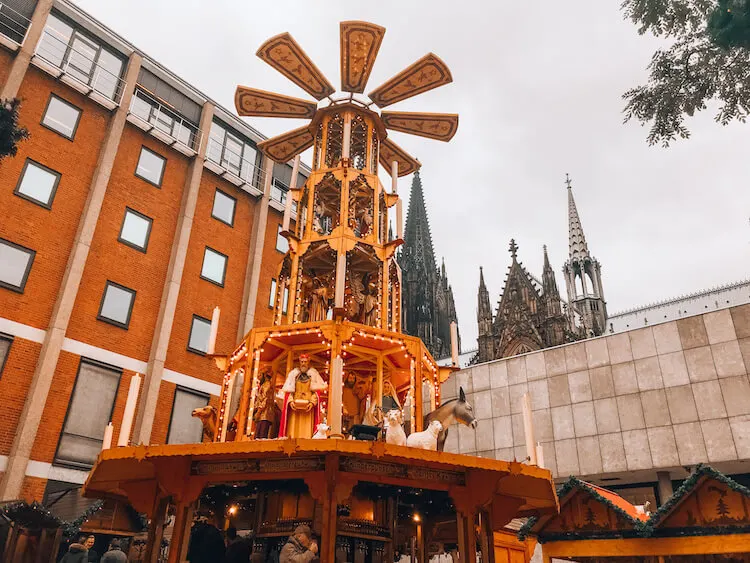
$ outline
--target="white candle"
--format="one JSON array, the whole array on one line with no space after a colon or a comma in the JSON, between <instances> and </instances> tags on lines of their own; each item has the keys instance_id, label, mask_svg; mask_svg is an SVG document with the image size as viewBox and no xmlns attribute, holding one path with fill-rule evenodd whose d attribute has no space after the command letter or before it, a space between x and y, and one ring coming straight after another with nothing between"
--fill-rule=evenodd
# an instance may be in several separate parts
<instances>
[{"instance_id":1,"label":"white candle","mask_svg":"<svg viewBox=\"0 0 750 563\"><path fill-rule=\"evenodd\" d=\"M344 307L346 272L346 252L339 252L337 259L336 281L335 292L335 307L340 309Z\"/></svg>"},{"instance_id":2,"label":"white candle","mask_svg":"<svg viewBox=\"0 0 750 563\"><path fill-rule=\"evenodd\" d=\"M328 402L328 423L331 429L331 434L342 434L342 413L343 407L342 403L343 371L344 364L341 356L337 355L332 362L332 366L330 380L328 388L329 397Z\"/></svg>"},{"instance_id":3,"label":"white candle","mask_svg":"<svg viewBox=\"0 0 750 563\"><path fill-rule=\"evenodd\" d=\"M114 428L112 422L110 421L105 428L104 436L102 446L102 450L110 449L112 445L113 434Z\"/></svg>"},{"instance_id":4,"label":"white candle","mask_svg":"<svg viewBox=\"0 0 750 563\"><path fill-rule=\"evenodd\" d=\"M292 190L296 189L297 179L300 160L300 156L298 154L294 160L292 171L292 176L290 184L290 189L287 193L286 198L282 230L288 231L290 226L292 207Z\"/></svg>"},{"instance_id":5,"label":"white candle","mask_svg":"<svg viewBox=\"0 0 750 563\"><path fill-rule=\"evenodd\" d=\"M128 446L130 439L130 435L134 418L141 380L140 374L135 374L131 379L123 416L123 418L118 439L118 446Z\"/></svg>"},{"instance_id":6,"label":"white candle","mask_svg":"<svg viewBox=\"0 0 750 563\"><path fill-rule=\"evenodd\" d=\"M350 155L351 128L351 114L347 114L344 119L343 137L342 148L342 159L349 159Z\"/></svg>"},{"instance_id":7,"label":"white candle","mask_svg":"<svg viewBox=\"0 0 750 563\"><path fill-rule=\"evenodd\" d=\"M391 165L392 192L394 194L398 194L398 161L393 161Z\"/></svg>"},{"instance_id":8,"label":"white candle","mask_svg":"<svg viewBox=\"0 0 750 563\"><path fill-rule=\"evenodd\" d=\"M544 458L543 447L541 443L537 442L536 448L537 460L537 464L540 468L544 468Z\"/></svg>"},{"instance_id":9,"label":"white candle","mask_svg":"<svg viewBox=\"0 0 750 563\"><path fill-rule=\"evenodd\" d=\"M218 327L220 315L220 309L217 305L213 311L212 316L210 332L208 347L207 353L211 355L215 353L215 348L218 331Z\"/></svg>"},{"instance_id":10,"label":"white candle","mask_svg":"<svg viewBox=\"0 0 750 563\"><path fill-rule=\"evenodd\" d=\"M457 324L454 320L450 324L451 350L452 359L452 363L454 367L459 367L458 354L458 341Z\"/></svg>"},{"instance_id":11,"label":"white candle","mask_svg":"<svg viewBox=\"0 0 750 563\"><path fill-rule=\"evenodd\" d=\"M534 432L531 406L530 395L529 393L525 393L522 398L522 405L524 429L526 448L530 464L537 465L536 442Z\"/></svg>"},{"instance_id":12,"label":"white candle","mask_svg":"<svg viewBox=\"0 0 750 563\"><path fill-rule=\"evenodd\" d=\"M403 239L403 211L402 200L399 198L396 204L396 212L397 234L397 239Z\"/></svg>"}]
</instances>

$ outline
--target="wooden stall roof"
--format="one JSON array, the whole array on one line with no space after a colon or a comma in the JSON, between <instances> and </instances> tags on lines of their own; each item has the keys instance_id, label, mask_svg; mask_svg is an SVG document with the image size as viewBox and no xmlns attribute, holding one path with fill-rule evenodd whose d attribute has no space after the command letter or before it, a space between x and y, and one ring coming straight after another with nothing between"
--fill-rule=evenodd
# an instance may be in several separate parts
<instances>
[{"instance_id":1,"label":"wooden stall roof","mask_svg":"<svg viewBox=\"0 0 750 563\"><path fill-rule=\"evenodd\" d=\"M560 514L530 519L519 531L520 540L531 534L543 544L544 560L549 561L553 558L591 558L695 555L750 553L750 489L706 465L698 465L677 491L656 511L647 517L637 512L635 507L614 493L572 477L558 491L561 508ZM580 507L575 514L576 499L581 499L581 495L587 495L601 505L619 513L617 525L608 529L591 524L600 524L598 511L584 512L582 520ZM571 515L580 517L572 520Z\"/></svg>"},{"instance_id":2,"label":"wooden stall roof","mask_svg":"<svg viewBox=\"0 0 750 563\"><path fill-rule=\"evenodd\" d=\"M156 495L197 493L205 486L212 483L293 478L308 480L313 473L320 474L330 466L330 460L336 459L336 471L355 476L357 480L398 484L452 492L462 491L462 497L456 502L478 503L499 501L495 512L512 509L512 515L496 513L497 520L507 517L503 525L516 515L529 516L557 512L557 500L550 471L519 463L391 445L381 442L346 440L282 439L179 445L120 447L102 451L83 488L84 496L104 498L127 498L137 510L147 512Z\"/></svg>"}]
</instances>

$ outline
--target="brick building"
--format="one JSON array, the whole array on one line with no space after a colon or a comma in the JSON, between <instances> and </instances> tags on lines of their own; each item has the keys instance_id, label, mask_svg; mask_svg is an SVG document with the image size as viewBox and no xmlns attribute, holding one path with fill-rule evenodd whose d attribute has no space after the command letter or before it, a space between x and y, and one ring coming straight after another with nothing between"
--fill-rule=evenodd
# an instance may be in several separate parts
<instances>
[{"instance_id":1,"label":"brick building","mask_svg":"<svg viewBox=\"0 0 750 563\"><path fill-rule=\"evenodd\" d=\"M200 441L201 425L189 415L193 408L216 401L221 374L206 355L212 310L221 307L216 351L226 352L255 324L271 324L276 272L288 241L279 236L286 190L291 182L292 168L263 159L255 144L265 137L67 0L14 0L0 5L0 99L21 97L20 123L31 132L16 156L0 162L0 394L3 400L0 428L0 499L40 499L82 484L101 447L106 424L112 420L117 441L131 378L138 373L143 375L132 441L152 444Z\"/></svg>"}]
</instances>

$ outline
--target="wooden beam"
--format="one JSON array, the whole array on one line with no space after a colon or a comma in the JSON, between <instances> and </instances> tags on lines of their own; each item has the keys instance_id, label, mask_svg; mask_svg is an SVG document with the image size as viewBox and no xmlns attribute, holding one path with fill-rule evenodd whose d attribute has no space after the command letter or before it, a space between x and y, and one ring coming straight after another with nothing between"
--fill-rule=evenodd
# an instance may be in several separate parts
<instances>
[{"instance_id":1,"label":"wooden beam","mask_svg":"<svg viewBox=\"0 0 750 563\"><path fill-rule=\"evenodd\" d=\"M739 553L748 553L750 549L750 534L729 534L725 535L668 537L652 538L605 539L548 542L542 545L545 557L554 558L637 556L701 555Z\"/></svg>"}]
</instances>

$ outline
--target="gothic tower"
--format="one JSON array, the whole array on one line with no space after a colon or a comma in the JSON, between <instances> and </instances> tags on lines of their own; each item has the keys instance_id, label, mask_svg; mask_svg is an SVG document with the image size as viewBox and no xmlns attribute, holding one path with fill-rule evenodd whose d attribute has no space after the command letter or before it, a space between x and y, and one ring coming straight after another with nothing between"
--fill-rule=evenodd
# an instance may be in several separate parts
<instances>
[{"instance_id":1,"label":"gothic tower","mask_svg":"<svg viewBox=\"0 0 750 563\"><path fill-rule=\"evenodd\" d=\"M494 359L494 343L492 322L493 318L489 295L488 291L485 284L482 267L480 265L480 281L478 295L477 322L478 322L478 362L485 362Z\"/></svg>"},{"instance_id":2,"label":"gothic tower","mask_svg":"<svg viewBox=\"0 0 750 563\"><path fill-rule=\"evenodd\" d=\"M402 298L403 322L402 327L405 333L420 337L436 359L450 356L450 323L457 320L452 290L447 280L444 261L439 269L437 267L421 180L419 173L414 172L404 233L404 243L399 260L402 271L403 288Z\"/></svg>"},{"instance_id":3,"label":"gothic tower","mask_svg":"<svg viewBox=\"0 0 750 563\"><path fill-rule=\"evenodd\" d=\"M599 262L590 254L576 206L572 191L571 179L566 174L566 182L568 194L569 242L569 258L563 266L568 296L568 314L570 330L576 333L575 315L579 316L583 337L598 336L604 333L606 326L607 318L606 303L604 299L601 278L601 267Z\"/></svg>"}]
</instances>

